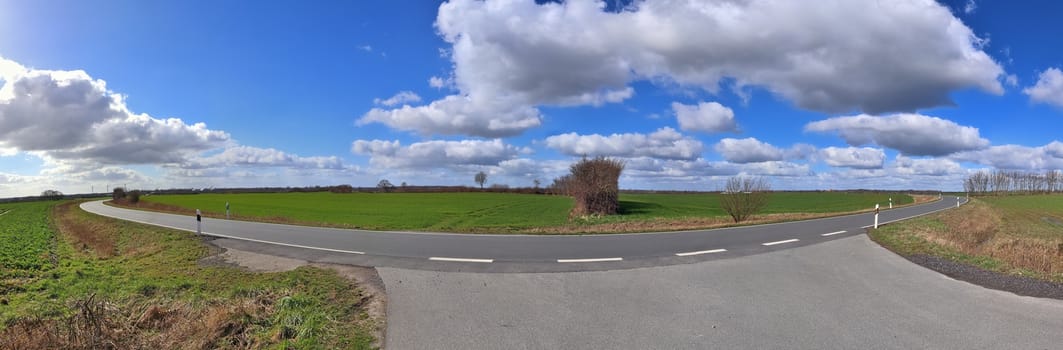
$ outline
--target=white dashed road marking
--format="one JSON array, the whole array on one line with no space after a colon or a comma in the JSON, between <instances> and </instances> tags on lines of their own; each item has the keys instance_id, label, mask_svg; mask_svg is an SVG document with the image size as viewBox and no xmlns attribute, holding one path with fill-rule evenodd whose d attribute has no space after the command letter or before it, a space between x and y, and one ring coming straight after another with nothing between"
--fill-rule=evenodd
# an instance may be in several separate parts
<instances>
[{"instance_id":1,"label":"white dashed road marking","mask_svg":"<svg viewBox=\"0 0 1063 350\"><path fill-rule=\"evenodd\" d=\"M771 246L781 244L790 243L799 241L799 239L791 239L787 240L779 241L772 242L762 243L763 246Z\"/></svg>"},{"instance_id":2,"label":"white dashed road marking","mask_svg":"<svg viewBox=\"0 0 1063 350\"><path fill-rule=\"evenodd\" d=\"M580 259L558 259L557 262L560 263L579 263L602 262L609 262L620 261L624 260L620 257L613 258L602 258Z\"/></svg>"},{"instance_id":3,"label":"white dashed road marking","mask_svg":"<svg viewBox=\"0 0 1063 350\"><path fill-rule=\"evenodd\" d=\"M429 260L436 261L459 262L485 263L492 263L494 259L479 259L459 258L437 257L430 257Z\"/></svg>"},{"instance_id":4,"label":"white dashed road marking","mask_svg":"<svg viewBox=\"0 0 1063 350\"><path fill-rule=\"evenodd\" d=\"M690 252L680 253L675 254L675 255L683 257L684 256L691 256L705 254L716 253L725 252L728 250L724 249L715 249L711 250L707 250Z\"/></svg>"},{"instance_id":5,"label":"white dashed road marking","mask_svg":"<svg viewBox=\"0 0 1063 350\"><path fill-rule=\"evenodd\" d=\"M846 233L848 231L843 230L841 231L834 232L822 234L821 236L830 236L838 234Z\"/></svg>"}]
</instances>

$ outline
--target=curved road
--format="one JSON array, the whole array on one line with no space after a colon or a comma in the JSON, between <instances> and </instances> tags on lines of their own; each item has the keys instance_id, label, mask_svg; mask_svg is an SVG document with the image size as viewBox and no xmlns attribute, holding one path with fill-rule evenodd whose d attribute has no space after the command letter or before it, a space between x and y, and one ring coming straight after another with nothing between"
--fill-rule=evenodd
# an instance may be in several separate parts
<instances>
[{"instance_id":1,"label":"curved road","mask_svg":"<svg viewBox=\"0 0 1063 350\"><path fill-rule=\"evenodd\" d=\"M330 260L352 264L449 271L504 272L544 272L605 270L679 264L756 254L807 245L864 233L864 229L873 224L873 213L783 223L718 229L637 234L573 235L566 236L461 234L409 232L386 232L297 226L204 218L202 224L203 235L310 250L320 259L324 255ZM125 220L195 232L195 217L110 207L99 201L82 203L82 209L97 214ZM919 205L880 211L880 225L954 207L960 198L946 197L942 200Z\"/></svg>"},{"instance_id":2,"label":"curved road","mask_svg":"<svg viewBox=\"0 0 1063 350\"><path fill-rule=\"evenodd\" d=\"M205 231L238 238L213 241L222 247L313 261L377 266L388 295L386 347L398 349L696 349L719 348L855 349L1055 349L1063 342L1063 301L1018 296L957 281L914 264L882 248L861 234L872 217L861 215L733 229L644 234L588 236L513 236L394 233L324 229L206 219ZM82 206L90 212L193 231L193 218L120 209L89 201ZM943 201L882 212L882 223L957 206L955 198L947 197ZM435 261L428 258L443 255L492 259L492 263ZM613 257L623 260L564 263L556 259ZM608 270L565 273L535 273L541 271ZM534 273L466 273L517 271ZM675 255L701 251L705 253L682 256Z\"/></svg>"}]
</instances>

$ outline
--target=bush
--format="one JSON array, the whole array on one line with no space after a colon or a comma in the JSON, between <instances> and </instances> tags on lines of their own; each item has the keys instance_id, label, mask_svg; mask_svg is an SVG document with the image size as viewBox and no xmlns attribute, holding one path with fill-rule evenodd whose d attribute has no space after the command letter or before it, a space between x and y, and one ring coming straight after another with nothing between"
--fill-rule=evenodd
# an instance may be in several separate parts
<instances>
[{"instance_id":1,"label":"bush","mask_svg":"<svg viewBox=\"0 0 1063 350\"><path fill-rule=\"evenodd\" d=\"M127 194L124 188L120 187L117 187L113 189L112 199L116 201L126 198Z\"/></svg>"},{"instance_id":2,"label":"bush","mask_svg":"<svg viewBox=\"0 0 1063 350\"><path fill-rule=\"evenodd\" d=\"M609 215L616 214L619 209L619 194L618 179L625 165L621 161L602 157L591 159L584 159L571 166L570 175L555 180L555 184L574 198L574 206L571 214L575 216L594 215Z\"/></svg>"},{"instance_id":3,"label":"bush","mask_svg":"<svg viewBox=\"0 0 1063 350\"><path fill-rule=\"evenodd\" d=\"M141 195L141 191L137 190L134 190L127 193L127 199L130 204L135 204L139 202Z\"/></svg>"},{"instance_id":4,"label":"bush","mask_svg":"<svg viewBox=\"0 0 1063 350\"><path fill-rule=\"evenodd\" d=\"M735 223L741 222L760 211L767 203L770 186L768 182L762 178L737 176L729 179L726 184L724 193L720 197L720 202L721 208L731 216Z\"/></svg>"}]
</instances>

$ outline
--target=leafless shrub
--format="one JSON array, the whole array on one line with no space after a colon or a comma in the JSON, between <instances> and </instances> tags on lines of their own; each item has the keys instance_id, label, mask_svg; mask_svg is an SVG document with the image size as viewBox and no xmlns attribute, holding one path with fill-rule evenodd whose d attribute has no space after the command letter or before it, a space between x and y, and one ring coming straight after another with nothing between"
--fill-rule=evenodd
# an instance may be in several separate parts
<instances>
[{"instance_id":1,"label":"leafless shrub","mask_svg":"<svg viewBox=\"0 0 1063 350\"><path fill-rule=\"evenodd\" d=\"M575 202L571 214L575 216L596 215L609 215L616 214L619 209L619 192L618 179L625 165L621 161L602 157L591 159L584 159L571 166L569 175L559 180L555 180L555 185L560 181L568 194L573 196Z\"/></svg>"},{"instance_id":2,"label":"leafless shrub","mask_svg":"<svg viewBox=\"0 0 1063 350\"><path fill-rule=\"evenodd\" d=\"M720 204L724 211L737 223L745 220L762 210L767 203L770 189L770 185L765 179L757 177L750 177L736 176L727 180L724 193L720 197Z\"/></svg>"}]
</instances>

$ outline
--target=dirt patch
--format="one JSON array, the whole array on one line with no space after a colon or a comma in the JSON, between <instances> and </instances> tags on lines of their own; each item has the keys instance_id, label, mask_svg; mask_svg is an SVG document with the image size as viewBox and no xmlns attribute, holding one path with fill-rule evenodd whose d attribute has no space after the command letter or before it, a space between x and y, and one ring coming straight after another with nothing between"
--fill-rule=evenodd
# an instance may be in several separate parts
<instances>
[{"instance_id":1,"label":"dirt patch","mask_svg":"<svg viewBox=\"0 0 1063 350\"><path fill-rule=\"evenodd\" d=\"M1059 218L1049 217L1042 217L1042 220L1050 224L1057 226L1063 226L1063 220L1057 219Z\"/></svg>"},{"instance_id":2,"label":"dirt patch","mask_svg":"<svg viewBox=\"0 0 1063 350\"><path fill-rule=\"evenodd\" d=\"M971 265L956 262L940 257L918 254L904 257L917 264L938 272L955 279L964 281L992 289L1007 291L1019 295L1063 300L1063 284L1046 281L1024 276L1019 276L985 270Z\"/></svg>"},{"instance_id":3,"label":"dirt patch","mask_svg":"<svg viewBox=\"0 0 1063 350\"><path fill-rule=\"evenodd\" d=\"M309 266L331 270L353 282L363 290L364 297L361 305L377 327L374 334L378 344L374 345L383 349L386 332L386 314L387 304L386 289L382 280L375 268L337 264L313 263L303 260L264 254L253 252L221 247L207 242L211 248L213 254L200 260L200 264L218 266L233 266L257 272L280 272L293 270L302 266Z\"/></svg>"}]
</instances>

